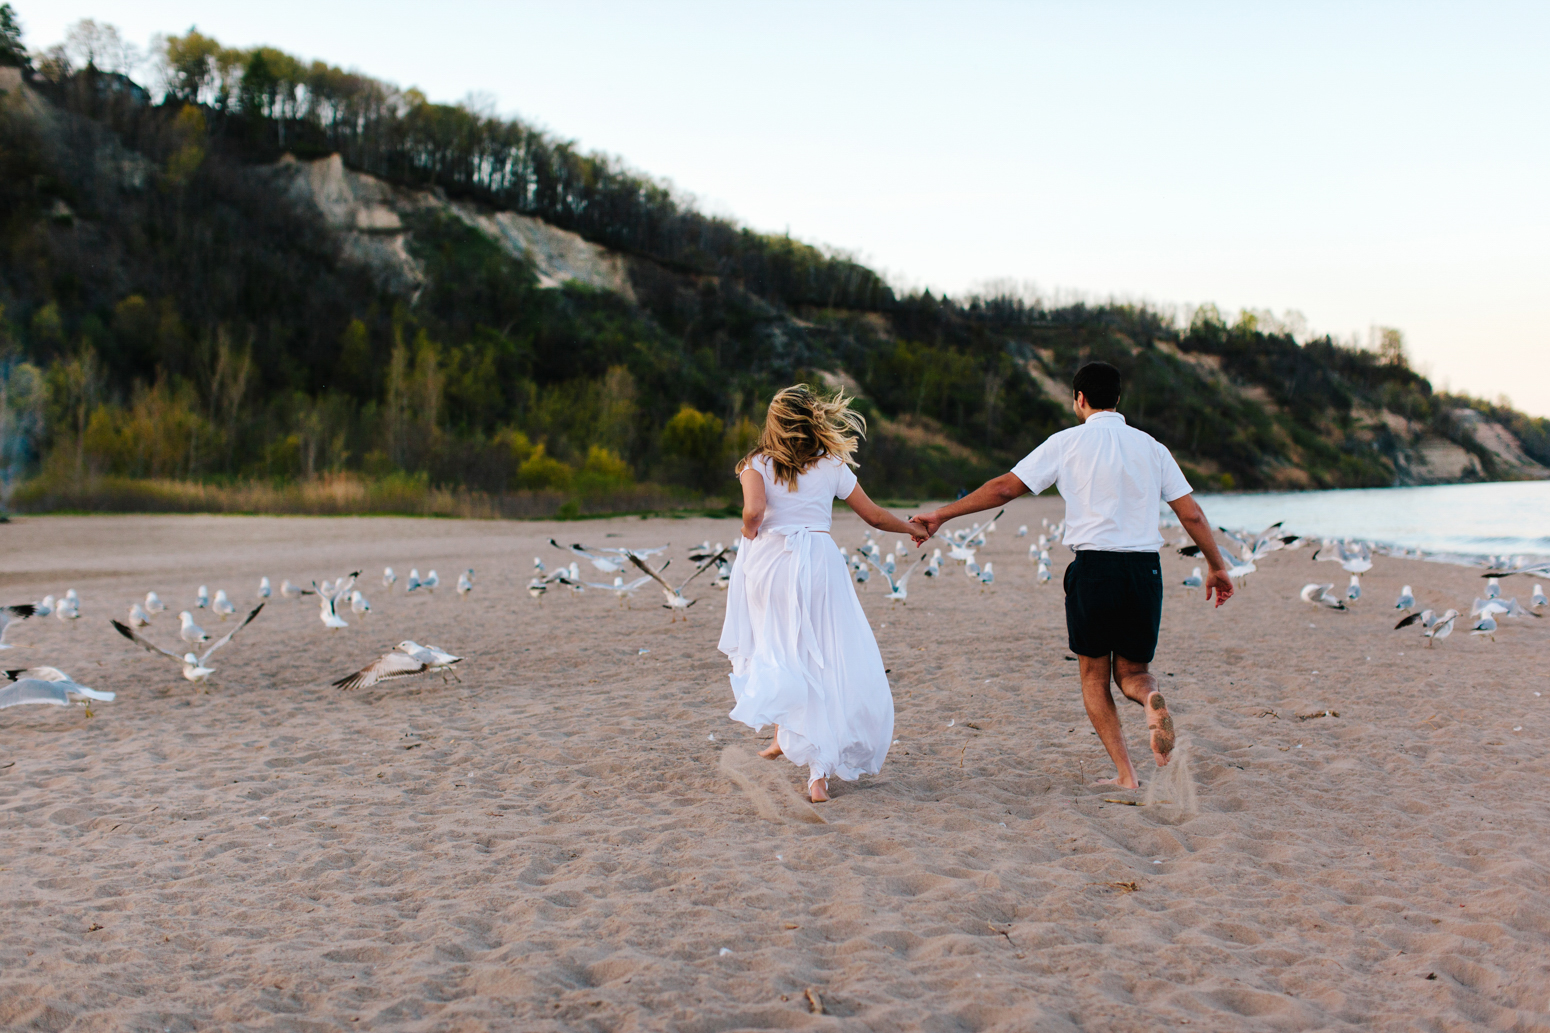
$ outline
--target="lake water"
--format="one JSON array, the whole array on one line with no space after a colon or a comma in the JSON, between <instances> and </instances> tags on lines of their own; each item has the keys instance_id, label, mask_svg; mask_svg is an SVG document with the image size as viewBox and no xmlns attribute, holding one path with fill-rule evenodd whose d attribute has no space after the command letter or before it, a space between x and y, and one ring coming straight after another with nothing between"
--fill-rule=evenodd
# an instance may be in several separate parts
<instances>
[{"instance_id":1,"label":"lake water","mask_svg":"<svg viewBox=\"0 0 1550 1033\"><path fill-rule=\"evenodd\" d=\"M1550 555L1550 481L1535 481L1266 494L1204 495L1196 496L1212 524L1235 529L1259 530L1281 519L1289 533L1321 537L1353 538L1428 551L1481 555Z\"/></svg>"}]
</instances>

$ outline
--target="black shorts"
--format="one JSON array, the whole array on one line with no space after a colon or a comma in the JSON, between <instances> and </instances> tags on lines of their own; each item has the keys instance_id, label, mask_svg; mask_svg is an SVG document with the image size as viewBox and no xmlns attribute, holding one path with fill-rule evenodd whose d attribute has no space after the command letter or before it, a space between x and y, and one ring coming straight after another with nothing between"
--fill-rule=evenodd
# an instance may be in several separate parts
<instances>
[{"instance_id":1,"label":"black shorts","mask_svg":"<svg viewBox=\"0 0 1550 1033\"><path fill-rule=\"evenodd\" d=\"M1069 649L1078 656L1106 657L1112 653L1136 663L1150 663L1154 656L1159 634L1163 595L1159 553L1085 551L1077 551L1063 578Z\"/></svg>"}]
</instances>

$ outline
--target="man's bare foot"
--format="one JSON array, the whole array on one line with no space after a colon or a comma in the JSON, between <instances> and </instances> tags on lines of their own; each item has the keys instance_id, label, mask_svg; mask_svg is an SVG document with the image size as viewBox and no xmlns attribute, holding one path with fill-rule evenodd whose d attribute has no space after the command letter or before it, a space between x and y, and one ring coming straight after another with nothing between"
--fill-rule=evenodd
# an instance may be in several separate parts
<instances>
[{"instance_id":1,"label":"man's bare foot","mask_svg":"<svg viewBox=\"0 0 1550 1033\"><path fill-rule=\"evenodd\" d=\"M1146 720L1150 735L1150 744L1157 764L1160 768L1166 765L1175 746L1175 734L1172 720L1163 697L1159 692L1154 691L1148 696L1146 704Z\"/></svg>"},{"instance_id":2,"label":"man's bare foot","mask_svg":"<svg viewBox=\"0 0 1550 1033\"><path fill-rule=\"evenodd\" d=\"M758 753L759 757L767 759L774 759L783 755L783 752L777 741L772 741L771 745Z\"/></svg>"},{"instance_id":3,"label":"man's bare foot","mask_svg":"<svg viewBox=\"0 0 1550 1033\"><path fill-rule=\"evenodd\" d=\"M819 778L810 783L809 787L810 793L810 799L812 803L828 802L830 798L827 792L826 778Z\"/></svg>"},{"instance_id":4,"label":"man's bare foot","mask_svg":"<svg viewBox=\"0 0 1550 1033\"><path fill-rule=\"evenodd\" d=\"M1136 789L1140 787L1139 782L1131 783L1127 783L1122 777L1114 777L1116 778L1104 779L1089 783L1089 787L1112 786L1127 789Z\"/></svg>"}]
</instances>

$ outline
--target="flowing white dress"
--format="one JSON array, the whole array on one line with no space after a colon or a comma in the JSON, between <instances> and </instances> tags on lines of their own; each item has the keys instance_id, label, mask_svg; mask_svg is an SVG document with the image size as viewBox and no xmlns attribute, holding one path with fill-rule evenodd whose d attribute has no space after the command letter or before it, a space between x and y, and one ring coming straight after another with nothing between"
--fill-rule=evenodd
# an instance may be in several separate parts
<instances>
[{"instance_id":1,"label":"flowing white dress","mask_svg":"<svg viewBox=\"0 0 1550 1033\"><path fill-rule=\"evenodd\" d=\"M809 769L809 782L832 775L847 780L879 771L893 738L894 704L876 639L859 602L845 562L830 534L833 499L849 497L858 482L852 470L838 458L823 458L801 475L794 491L776 483L766 457L755 457L751 465L764 478L767 501L766 515L757 539L743 540L732 571L720 648L732 661L731 685L737 702L729 717L757 730L770 723L779 725L777 741L787 759Z\"/></svg>"}]
</instances>

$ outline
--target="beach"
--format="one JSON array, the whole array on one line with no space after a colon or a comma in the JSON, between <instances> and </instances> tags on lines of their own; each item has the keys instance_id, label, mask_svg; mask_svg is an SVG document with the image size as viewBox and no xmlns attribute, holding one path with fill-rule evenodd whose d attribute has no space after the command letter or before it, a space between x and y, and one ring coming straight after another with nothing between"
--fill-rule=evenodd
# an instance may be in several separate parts
<instances>
[{"instance_id":1,"label":"beach","mask_svg":"<svg viewBox=\"0 0 1550 1033\"><path fill-rule=\"evenodd\" d=\"M546 542L669 548L671 581L689 574L688 545L736 540L736 519L625 518L545 523L379 518L33 517L1 527L0 604L78 589L82 619L33 618L11 629L5 667L51 664L119 698L92 709L27 706L0 711L0 1028L24 1030L1075 1030L1550 1030L1549 619L1503 619L1493 642L1459 629L1434 648L1393 624L1400 585L1413 585L1419 606L1464 610L1485 585L1476 569L1377 556L1350 613L1299 602L1302 584L1349 579L1306 549L1271 554L1220 611L1178 584L1198 562L1164 552L1164 629L1154 669L1175 718L1196 803L1166 778L1173 798L1088 784L1114 773L1087 721L1066 643L1060 577L1070 553L1052 546L1054 581L1040 587L1026 549L1060 499L1014 502L978 558L995 562L996 583L983 587L950 561L939 579L912 578L907 605L888 604L880 576L860 590L895 691L897 741L880 775L831 785L832 803L807 805L795 767L752 757L770 738L729 722L728 664L716 648L725 599L703 575L684 594L699 600L676 625L649 584L626 609L608 592L526 594L534 555L553 568L574 559ZM170 605L144 634L169 646L199 584L226 589L244 613L265 574L277 590L259 618L211 660L217 674L201 688L109 627L152 588ZM406 638L464 655L456 682L435 674L347 693L329 686ZM281 578L303 583L357 569L374 612L327 632L312 599L279 599ZM382 588L383 566L441 575L435 594ZM1120 710L1142 779L1155 778L1139 707ZM835 540L854 550L863 526L848 512L835 514ZM1527 603L1533 578L1512 577L1502 591ZM451 590L463 567L478 572L468 599ZM205 610L197 620L216 637L223 624Z\"/></svg>"}]
</instances>

